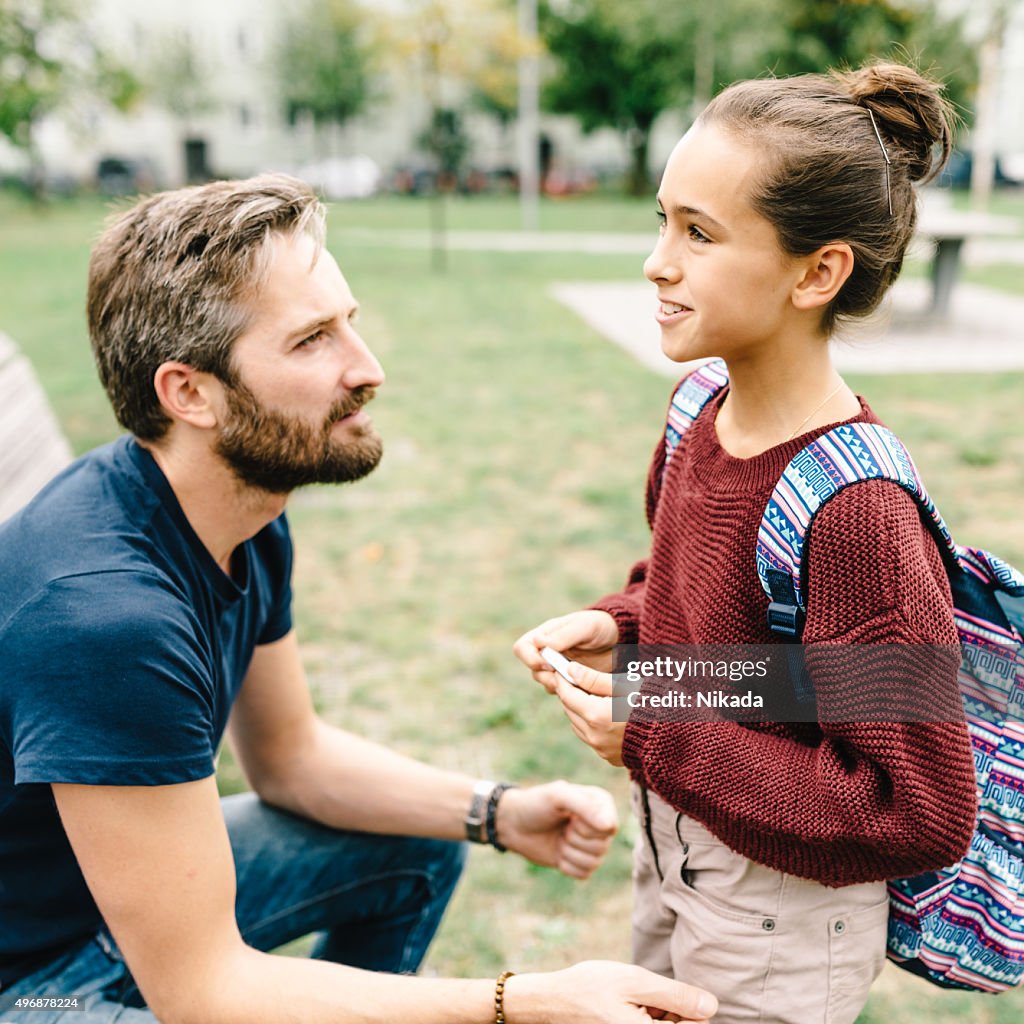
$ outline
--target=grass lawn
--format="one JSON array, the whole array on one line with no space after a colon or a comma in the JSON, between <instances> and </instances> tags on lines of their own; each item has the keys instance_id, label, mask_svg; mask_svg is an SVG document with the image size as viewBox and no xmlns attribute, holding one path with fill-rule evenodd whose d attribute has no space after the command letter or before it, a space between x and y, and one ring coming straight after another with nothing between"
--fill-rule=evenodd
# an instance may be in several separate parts
<instances>
[{"instance_id":1,"label":"grass lawn","mask_svg":"<svg viewBox=\"0 0 1024 1024\"><path fill-rule=\"evenodd\" d=\"M555 703L530 681L509 652L514 637L546 617L581 606L617 585L648 543L641 498L647 460L660 433L668 386L587 328L546 294L549 280L622 280L640 275L638 257L453 252L446 275L431 273L427 252L370 245L345 228L426 228L426 203L381 200L333 209L331 246L363 306L361 331L389 373L372 412L386 443L385 461L374 475L352 487L307 489L293 497L290 513L297 545L296 614L316 701L328 719L432 761L476 774L538 781L560 776L607 785L618 797L625 824L605 868L583 886L479 848L428 963L431 971L479 975L557 966L592 957L628 958L629 849L637 831L626 810L626 780L574 740ZM1024 439L1017 427L1023 375L971 375L969 386L949 375L854 379L854 383L910 446L955 534L1024 565L1024 536L1019 529ZM117 431L92 369L82 311L88 250L103 215L99 203L57 204L41 216L0 198L0 324L30 356L76 451L112 438ZM1006 1024L1024 1016L1024 994L987 998L945 994L891 968L877 986L862 1022L947 1021ZM550 229L654 230L653 202L585 201L544 205L543 224ZM514 204L472 200L451 204L451 226L516 227ZM227 755L220 771L225 792L243 784Z\"/></svg>"}]
</instances>

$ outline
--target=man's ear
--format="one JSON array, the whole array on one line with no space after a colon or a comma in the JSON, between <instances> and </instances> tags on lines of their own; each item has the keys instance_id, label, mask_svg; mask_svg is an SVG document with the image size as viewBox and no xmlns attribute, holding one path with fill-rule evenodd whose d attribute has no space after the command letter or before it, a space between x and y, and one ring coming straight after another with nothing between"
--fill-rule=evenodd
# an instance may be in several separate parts
<instances>
[{"instance_id":1,"label":"man's ear","mask_svg":"<svg viewBox=\"0 0 1024 1024\"><path fill-rule=\"evenodd\" d=\"M825 307L833 301L851 274L854 266L854 255L848 243L835 242L822 247L803 259L804 272L794 287L791 298L797 309L808 310Z\"/></svg>"},{"instance_id":2,"label":"man's ear","mask_svg":"<svg viewBox=\"0 0 1024 1024\"><path fill-rule=\"evenodd\" d=\"M167 415L174 421L180 421L201 429L209 429L217 426L223 385L214 375L196 370L187 364L169 360L159 366L154 376L154 388L161 405Z\"/></svg>"}]
</instances>

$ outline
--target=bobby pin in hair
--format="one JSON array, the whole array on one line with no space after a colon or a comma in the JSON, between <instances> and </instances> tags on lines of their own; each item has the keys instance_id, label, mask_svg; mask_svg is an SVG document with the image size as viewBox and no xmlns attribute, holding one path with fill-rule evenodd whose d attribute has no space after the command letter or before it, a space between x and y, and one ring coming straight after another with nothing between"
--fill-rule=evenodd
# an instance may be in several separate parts
<instances>
[{"instance_id":1,"label":"bobby pin in hair","mask_svg":"<svg viewBox=\"0 0 1024 1024\"><path fill-rule=\"evenodd\" d=\"M891 161L888 154L879 131L872 109L870 107L866 107L868 113L878 142L885 161L885 170L887 194L888 207L890 218L893 214L891 192L890 169Z\"/></svg>"}]
</instances>

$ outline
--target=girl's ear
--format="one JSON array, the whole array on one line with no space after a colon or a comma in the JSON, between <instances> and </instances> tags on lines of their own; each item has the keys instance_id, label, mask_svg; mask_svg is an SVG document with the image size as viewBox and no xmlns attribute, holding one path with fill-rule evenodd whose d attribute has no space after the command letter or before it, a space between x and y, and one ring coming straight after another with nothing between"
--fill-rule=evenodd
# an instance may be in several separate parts
<instances>
[{"instance_id":1,"label":"girl's ear","mask_svg":"<svg viewBox=\"0 0 1024 1024\"><path fill-rule=\"evenodd\" d=\"M154 388L161 405L165 412L172 420L185 422L195 427L206 429L216 426L220 384L212 374L200 372L182 362L171 361L160 364L154 376Z\"/></svg>"},{"instance_id":2,"label":"girl's ear","mask_svg":"<svg viewBox=\"0 0 1024 1024\"><path fill-rule=\"evenodd\" d=\"M793 302L797 309L810 310L824 307L832 302L852 272L854 265L854 256L849 244L837 242L822 247L803 259L804 272L794 287L792 294Z\"/></svg>"}]
</instances>

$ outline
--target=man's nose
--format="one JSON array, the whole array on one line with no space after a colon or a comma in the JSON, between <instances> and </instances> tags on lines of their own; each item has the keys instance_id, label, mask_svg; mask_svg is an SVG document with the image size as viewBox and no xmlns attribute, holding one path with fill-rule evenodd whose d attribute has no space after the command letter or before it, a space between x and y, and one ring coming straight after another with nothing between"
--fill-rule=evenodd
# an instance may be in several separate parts
<instances>
[{"instance_id":1,"label":"man's nose","mask_svg":"<svg viewBox=\"0 0 1024 1024\"><path fill-rule=\"evenodd\" d=\"M342 383L348 391L360 387L379 387L385 380L384 370L365 342L356 331L351 330L347 348L349 356L342 374Z\"/></svg>"}]
</instances>

